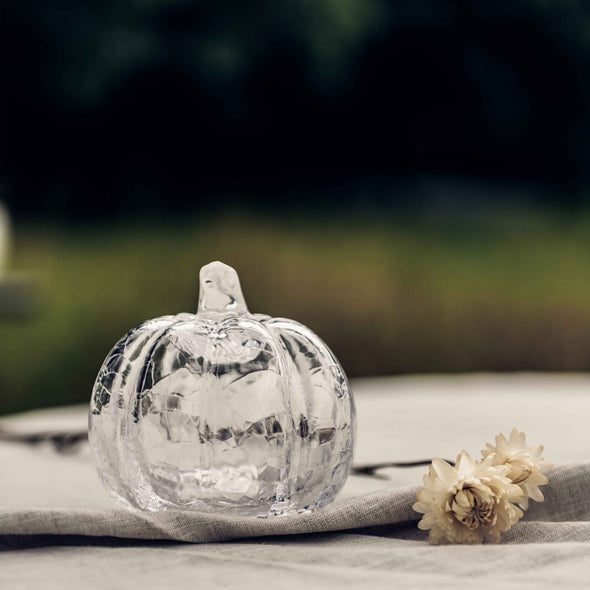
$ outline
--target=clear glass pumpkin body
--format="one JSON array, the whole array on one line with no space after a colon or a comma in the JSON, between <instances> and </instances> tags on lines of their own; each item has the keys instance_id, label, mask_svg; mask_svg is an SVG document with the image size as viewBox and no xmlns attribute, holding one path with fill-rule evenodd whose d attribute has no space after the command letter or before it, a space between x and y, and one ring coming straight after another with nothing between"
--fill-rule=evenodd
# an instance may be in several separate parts
<instances>
[{"instance_id":1,"label":"clear glass pumpkin body","mask_svg":"<svg viewBox=\"0 0 590 590\"><path fill-rule=\"evenodd\" d=\"M344 371L330 350L313 332L295 321L248 313L234 269L216 261L202 268L198 311L148 320L125 335L107 356L95 382L89 417L89 442L95 454L100 477L112 497L125 507L152 510L183 509L253 516L284 515L317 508L331 502L345 483L352 458L355 428L354 403Z\"/></svg>"}]
</instances>

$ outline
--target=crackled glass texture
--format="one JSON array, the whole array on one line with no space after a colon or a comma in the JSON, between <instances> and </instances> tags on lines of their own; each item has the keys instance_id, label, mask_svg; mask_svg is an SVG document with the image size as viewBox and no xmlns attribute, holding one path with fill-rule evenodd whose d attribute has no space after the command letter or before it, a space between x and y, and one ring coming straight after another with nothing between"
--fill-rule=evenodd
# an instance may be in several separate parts
<instances>
[{"instance_id":1,"label":"crackled glass texture","mask_svg":"<svg viewBox=\"0 0 590 590\"><path fill-rule=\"evenodd\" d=\"M110 495L123 506L148 510L183 509L251 516L283 515L316 508L331 502L346 481L352 457L355 426L354 404L344 371L330 350L312 331L295 321L248 313L235 270L217 261L201 268L199 306L196 314L185 313L150 320L133 329L116 344L104 362L94 386L89 417L89 439L97 461L99 474Z\"/></svg>"}]
</instances>

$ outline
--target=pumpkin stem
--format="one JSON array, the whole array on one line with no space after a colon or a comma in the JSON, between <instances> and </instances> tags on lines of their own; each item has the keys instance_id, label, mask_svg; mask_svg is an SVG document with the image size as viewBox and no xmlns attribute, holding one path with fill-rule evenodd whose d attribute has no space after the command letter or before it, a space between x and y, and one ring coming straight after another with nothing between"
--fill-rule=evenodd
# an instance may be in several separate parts
<instances>
[{"instance_id":1,"label":"pumpkin stem","mask_svg":"<svg viewBox=\"0 0 590 590\"><path fill-rule=\"evenodd\" d=\"M239 279L236 271L231 267L219 261L215 261L202 267L200 271L200 287L198 309L198 313L203 312L225 312L242 313L248 311L241 289Z\"/></svg>"}]
</instances>

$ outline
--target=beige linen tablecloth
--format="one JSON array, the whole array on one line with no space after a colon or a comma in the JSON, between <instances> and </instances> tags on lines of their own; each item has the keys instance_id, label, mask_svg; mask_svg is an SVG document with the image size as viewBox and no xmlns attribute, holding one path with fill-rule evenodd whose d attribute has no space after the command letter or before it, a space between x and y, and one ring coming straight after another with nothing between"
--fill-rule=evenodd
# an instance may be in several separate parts
<instances>
[{"instance_id":1,"label":"beige linen tablecloth","mask_svg":"<svg viewBox=\"0 0 590 590\"><path fill-rule=\"evenodd\" d=\"M581 375L542 375L524 374L388 378L354 381L359 423L356 463L443 457L453 458L463 447L474 455L499 432L508 433L515 426L526 432L530 444L545 443L545 458L555 463L542 505L533 502L524 519L505 535L503 545L430 547L416 525L419 516L410 509L426 467L383 470L380 477L352 476L335 504L313 513L284 518L242 519L192 513L129 513L113 506L98 481L87 445L71 455L57 455L49 445L33 447L15 443L0 443L0 588L109 588L164 587L187 588L279 586L283 589L307 584L326 588L346 586L455 588L459 583L478 583L479 587L542 588L565 583L570 587L587 587L590 576L590 376ZM78 407L36 412L2 419L0 426L18 432L83 429L86 409Z\"/></svg>"}]
</instances>

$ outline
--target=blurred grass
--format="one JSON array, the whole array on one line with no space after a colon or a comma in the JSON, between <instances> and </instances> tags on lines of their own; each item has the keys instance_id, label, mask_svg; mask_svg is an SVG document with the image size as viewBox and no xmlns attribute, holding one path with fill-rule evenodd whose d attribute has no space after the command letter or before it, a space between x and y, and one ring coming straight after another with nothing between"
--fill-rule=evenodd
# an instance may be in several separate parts
<instances>
[{"instance_id":1,"label":"blurred grass","mask_svg":"<svg viewBox=\"0 0 590 590\"><path fill-rule=\"evenodd\" d=\"M564 216L513 212L509 215L456 220L337 219L281 221L241 215L223 219L147 220L107 227L89 226L76 229L21 227L17 234L12 270L31 274L38 281L41 304L38 314L28 320L0 321L0 413L88 400L95 375L109 349L123 333L146 318L196 309L198 270L204 264L218 258L238 269L250 311L294 318L315 330L337 354L349 376L414 372L490 370L590 370L590 215Z\"/></svg>"}]
</instances>

